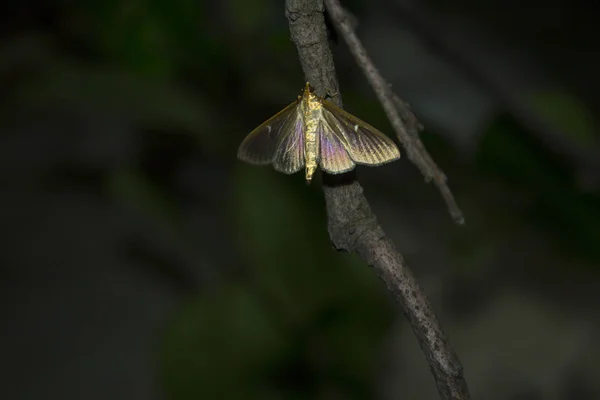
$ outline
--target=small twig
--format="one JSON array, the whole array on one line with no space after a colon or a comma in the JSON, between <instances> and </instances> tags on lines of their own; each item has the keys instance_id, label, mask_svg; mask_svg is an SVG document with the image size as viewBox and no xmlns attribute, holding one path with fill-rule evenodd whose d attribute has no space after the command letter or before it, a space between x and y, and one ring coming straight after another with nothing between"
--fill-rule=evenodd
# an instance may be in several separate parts
<instances>
[{"instance_id":1,"label":"small twig","mask_svg":"<svg viewBox=\"0 0 600 400\"><path fill-rule=\"evenodd\" d=\"M600 184L600 148L597 143L590 145L582 145L568 138L572 135L562 129L548 122L514 93L514 89L500 82L497 78L478 63L477 57L473 57L459 45L448 38L441 29L439 24L429 16L425 9L414 1L400 0L387 0L383 3L388 6L389 12L393 13L396 19L402 22L403 26L416 35L420 41L450 64L467 79L476 85L495 100L548 149L559 156L577 170L582 179L588 180L587 184L591 186Z\"/></svg>"},{"instance_id":2,"label":"small twig","mask_svg":"<svg viewBox=\"0 0 600 400\"><path fill-rule=\"evenodd\" d=\"M363 189L355 179L353 174L325 175L323 188L326 202L329 235L334 246L339 250L356 253L369 265L374 267L380 277L395 295L412 327L435 379L440 397L446 400L467 400L471 398L462 372L461 364L447 340L435 315L423 291L401 255L378 223L363 193ZM341 106L341 98L332 55L328 44L324 16L323 0L286 0L286 15L289 21L291 37L297 48L300 62L306 78L320 95L327 93L338 93L332 100Z\"/></svg>"},{"instance_id":3,"label":"small twig","mask_svg":"<svg viewBox=\"0 0 600 400\"><path fill-rule=\"evenodd\" d=\"M369 57L364 47L356 35L351 25L346 17L346 13L340 4L338 0L325 0L328 12L336 28L344 39L356 61L365 74L383 107L400 141L406 150L409 158L420 170L427 181L433 181L438 188L447 205L449 211L456 222L460 224L464 223L464 217L453 196L446 182L446 177L430 156L419 138L418 132L422 127L408 105L397 97L392 91L389 85L381 75Z\"/></svg>"}]
</instances>

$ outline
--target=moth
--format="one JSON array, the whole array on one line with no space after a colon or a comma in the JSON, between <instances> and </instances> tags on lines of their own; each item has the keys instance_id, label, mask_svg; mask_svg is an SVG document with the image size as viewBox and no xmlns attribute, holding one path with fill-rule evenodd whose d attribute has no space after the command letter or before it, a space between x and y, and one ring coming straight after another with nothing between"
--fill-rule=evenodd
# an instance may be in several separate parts
<instances>
[{"instance_id":1,"label":"moth","mask_svg":"<svg viewBox=\"0 0 600 400\"><path fill-rule=\"evenodd\" d=\"M272 164L275 170L291 175L304 167L306 180L309 184L318 166L324 171L331 174L338 174L350 171L358 164L375 166L390 162L400 158L399 149L391 139L370 125L315 94L311 85L307 82L300 97L295 101L252 131L241 143L238 150L238 158L246 162L257 165L265 165Z\"/></svg>"}]
</instances>

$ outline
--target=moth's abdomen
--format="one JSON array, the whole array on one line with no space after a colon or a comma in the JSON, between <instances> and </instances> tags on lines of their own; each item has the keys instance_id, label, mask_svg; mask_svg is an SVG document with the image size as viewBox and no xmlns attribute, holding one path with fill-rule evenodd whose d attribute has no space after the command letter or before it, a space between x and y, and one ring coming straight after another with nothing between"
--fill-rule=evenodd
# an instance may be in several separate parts
<instances>
[{"instance_id":1,"label":"moth's abdomen","mask_svg":"<svg viewBox=\"0 0 600 400\"><path fill-rule=\"evenodd\" d=\"M306 180L310 181L318 165L319 145L318 128L320 120L322 117L322 110L320 100L308 98L306 103L304 119L305 125L305 158Z\"/></svg>"}]
</instances>

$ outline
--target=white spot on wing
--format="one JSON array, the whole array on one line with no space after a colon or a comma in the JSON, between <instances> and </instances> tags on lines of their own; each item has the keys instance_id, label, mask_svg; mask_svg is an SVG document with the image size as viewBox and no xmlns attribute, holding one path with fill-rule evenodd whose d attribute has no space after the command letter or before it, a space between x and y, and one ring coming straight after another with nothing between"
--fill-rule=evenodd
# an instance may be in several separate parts
<instances>
[{"instance_id":1,"label":"white spot on wing","mask_svg":"<svg viewBox=\"0 0 600 400\"><path fill-rule=\"evenodd\" d=\"M355 127L354 128L355 132L357 132L359 128L359 125L357 124L353 126Z\"/></svg>"},{"instance_id":2,"label":"white spot on wing","mask_svg":"<svg viewBox=\"0 0 600 400\"><path fill-rule=\"evenodd\" d=\"M267 126L268 132L269 133L271 133L272 129L273 128L269 125Z\"/></svg>"}]
</instances>

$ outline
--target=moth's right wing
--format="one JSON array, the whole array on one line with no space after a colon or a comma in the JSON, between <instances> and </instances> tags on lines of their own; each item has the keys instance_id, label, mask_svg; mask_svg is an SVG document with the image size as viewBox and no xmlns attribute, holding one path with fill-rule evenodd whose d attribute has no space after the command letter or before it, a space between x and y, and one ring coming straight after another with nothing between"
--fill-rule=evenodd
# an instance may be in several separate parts
<instances>
[{"instance_id":1,"label":"moth's right wing","mask_svg":"<svg viewBox=\"0 0 600 400\"><path fill-rule=\"evenodd\" d=\"M320 142L319 151L320 149L320 158L319 163L322 170L332 174L338 174L350 171L355 168L355 164L349 155L346 148L340 139L335 133L329 123L325 120L321 120L317 131Z\"/></svg>"},{"instance_id":2,"label":"moth's right wing","mask_svg":"<svg viewBox=\"0 0 600 400\"><path fill-rule=\"evenodd\" d=\"M376 165L380 165L400 158L400 153L394 142L388 137L370 125L326 100L322 100L324 121L325 120L345 147L353 162L357 164Z\"/></svg>"},{"instance_id":3,"label":"moth's right wing","mask_svg":"<svg viewBox=\"0 0 600 400\"><path fill-rule=\"evenodd\" d=\"M299 111L299 102L295 101L252 131L242 142L239 147L237 154L238 158L249 163L254 164L263 165L273 163L276 156L276 152L281 141L287 143L288 139L284 138L288 136L293 136L293 127L298 117Z\"/></svg>"}]
</instances>

